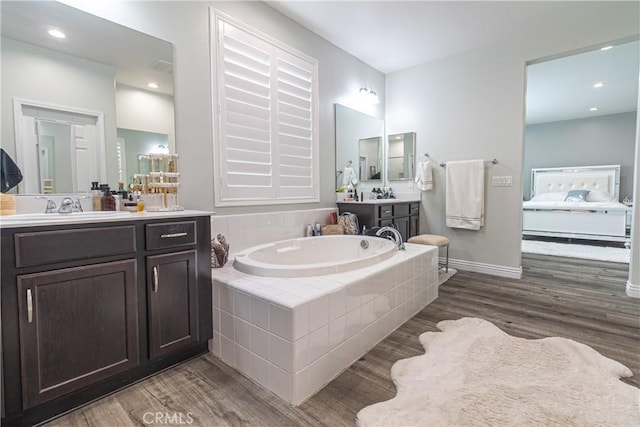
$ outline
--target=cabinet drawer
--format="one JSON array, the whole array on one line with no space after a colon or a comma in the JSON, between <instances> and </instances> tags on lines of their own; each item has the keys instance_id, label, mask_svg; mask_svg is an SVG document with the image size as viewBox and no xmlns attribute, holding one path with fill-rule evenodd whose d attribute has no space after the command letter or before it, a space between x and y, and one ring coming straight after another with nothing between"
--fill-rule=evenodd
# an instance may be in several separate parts
<instances>
[{"instance_id":1,"label":"cabinet drawer","mask_svg":"<svg viewBox=\"0 0 640 427\"><path fill-rule=\"evenodd\" d=\"M415 215L419 215L420 207L419 203L411 203L409 206L410 211L410 215L414 216Z\"/></svg>"},{"instance_id":2,"label":"cabinet drawer","mask_svg":"<svg viewBox=\"0 0 640 427\"><path fill-rule=\"evenodd\" d=\"M393 216L393 205L383 205L378 207L379 210L378 215L379 218L389 218Z\"/></svg>"},{"instance_id":3,"label":"cabinet drawer","mask_svg":"<svg viewBox=\"0 0 640 427\"><path fill-rule=\"evenodd\" d=\"M70 230L48 231L15 234L15 247L16 267L25 267L100 257L136 253L135 225L128 226L92 228Z\"/></svg>"},{"instance_id":4,"label":"cabinet drawer","mask_svg":"<svg viewBox=\"0 0 640 427\"><path fill-rule=\"evenodd\" d=\"M150 224L146 225L145 233L146 237L146 249L151 250L191 245L196 243L196 221L182 221L178 222L155 224Z\"/></svg>"},{"instance_id":5,"label":"cabinet drawer","mask_svg":"<svg viewBox=\"0 0 640 427\"><path fill-rule=\"evenodd\" d=\"M409 214L409 204L399 204L393 206L394 212L394 216L408 216Z\"/></svg>"}]
</instances>

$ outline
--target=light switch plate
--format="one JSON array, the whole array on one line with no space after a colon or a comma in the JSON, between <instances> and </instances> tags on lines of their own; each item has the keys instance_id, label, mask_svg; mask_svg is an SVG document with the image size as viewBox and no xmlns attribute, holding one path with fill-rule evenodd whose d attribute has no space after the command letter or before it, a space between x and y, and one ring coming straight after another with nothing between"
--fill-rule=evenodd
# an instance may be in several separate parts
<instances>
[{"instance_id":1,"label":"light switch plate","mask_svg":"<svg viewBox=\"0 0 640 427\"><path fill-rule=\"evenodd\" d=\"M493 176L492 178L491 185L494 187L511 187L513 184L513 177L511 176Z\"/></svg>"}]
</instances>

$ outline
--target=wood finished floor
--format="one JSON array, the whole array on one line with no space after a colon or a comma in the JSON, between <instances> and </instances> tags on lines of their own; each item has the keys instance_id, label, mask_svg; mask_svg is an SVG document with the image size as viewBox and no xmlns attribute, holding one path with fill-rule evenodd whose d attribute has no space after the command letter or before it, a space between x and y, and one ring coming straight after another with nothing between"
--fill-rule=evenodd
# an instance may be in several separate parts
<instances>
[{"instance_id":1,"label":"wood finished floor","mask_svg":"<svg viewBox=\"0 0 640 427\"><path fill-rule=\"evenodd\" d=\"M183 414L183 425L188 421L187 412L193 420L193 426L353 426L358 411L368 405L395 397L395 388L390 378L390 368L396 360L423 354L417 335L426 331L436 331L438 321L466 317L479 317L490 321L511 335L533 339L551 336L570 338L591 346L599 352L628 366L635 375L624 381L640 387L640 300L627 297L625 291L629 265L526 254L523 258L523 280L516 280L462 271L440 287L439 298L402 326L303 405L293 408L233 370L211 355L206 355L187 362L66 415L48 424L52 426L123 426L146 425L151 416L144 413Z\"/></svg>"}]
</instances>

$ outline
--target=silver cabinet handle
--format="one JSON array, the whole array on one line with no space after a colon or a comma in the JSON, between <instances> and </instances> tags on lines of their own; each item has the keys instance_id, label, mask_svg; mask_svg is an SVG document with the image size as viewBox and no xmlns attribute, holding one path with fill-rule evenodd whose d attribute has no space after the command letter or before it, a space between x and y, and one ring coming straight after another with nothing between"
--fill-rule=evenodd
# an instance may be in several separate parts
<instances>
[{"instance_id":1,"label":"silver cabinet handle","mask_svg":"<svg viewBox=\"0 0 640 427\"><path fill-rule=\"evenodd\" d=\"M189 233L185 232L181 232L179 233L163 234L159 237L164 238L174 238L186 236Z\"/></svg>"},{"instance_id":2,"label":"silver cabinet handle","mask_svg":"<svg viewBox=\"0 0 640 427\"><path fill-rule=\"evenodd\" d=\"M153 286L152 291L157 293L158 291L159 279L158 274L158 267L154 266L153 269Z\"/></svg>"},{"instance_id":3,"label":"silver cabinet handle","mask_svg":"<svg viewBox=\"0 0 640 427\"><path fill-rule=\"evenodd\" d=\"M28 323L32 323L33 319L33 310L32 293L31 289L27 289L26 293L27 311Z\"/></svg>"}]
</instances>

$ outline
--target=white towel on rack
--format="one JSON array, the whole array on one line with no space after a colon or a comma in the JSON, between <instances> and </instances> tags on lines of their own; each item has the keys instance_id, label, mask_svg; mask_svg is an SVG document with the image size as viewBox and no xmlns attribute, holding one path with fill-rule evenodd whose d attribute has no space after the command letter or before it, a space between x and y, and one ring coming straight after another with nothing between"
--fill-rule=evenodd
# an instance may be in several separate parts
<instances>
[{"instance_id":1,"label":"white towel on rack","mask_svg":"<svg viewBox=\"0 0 640 427\"><path fill-rule=\"evenodd\" d=\"M358 182L358 178L355 171L352 167L348 166L346 166L343 171L343 187L348 188L353 188Z\"/></svg>"},{"instance_id":2,"label":"white towel on rack","mask_svg":"<svg viewBox=\"0 0 640 427\"><path fill-rule=\"evenodd\" d=\"M432 160L428 159L424 161L419 161L416 168L416 172L415 181L418 188L422 191L427 191L432 190L433 186Z\"/></svg>"},{"instance_id":3,"label":"white towel on rack","mask_svg":"<svg viewBox=\"0 0 640 427\"><path fill-rule=\"evenodd\" d=\"M461 228L475 230L479 230L484 224L484 160L471 160L467 161L451 161L446 163L446 226L453 228Z\"/></svg>"}]
</instances>

